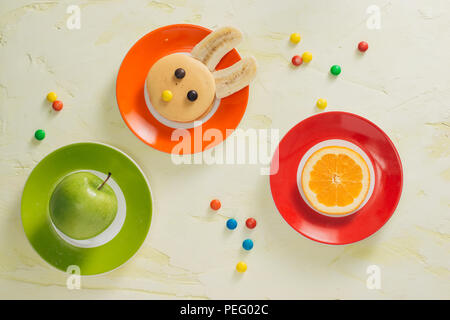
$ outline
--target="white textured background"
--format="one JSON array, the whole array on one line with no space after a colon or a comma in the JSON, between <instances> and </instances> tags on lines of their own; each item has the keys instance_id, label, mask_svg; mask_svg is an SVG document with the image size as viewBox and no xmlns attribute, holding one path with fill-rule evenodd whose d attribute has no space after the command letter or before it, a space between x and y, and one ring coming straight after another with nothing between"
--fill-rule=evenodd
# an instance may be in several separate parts
<instances>
[{"instance_id":1,"label":"white textured background","mask_svg":"<svg viewBox=\"0 0 450 320\"><path fill-rule=\"evenodd\" d=\"M365 1L258 1L254 0L208 1L173 0L169 1L112 0L96 1L30 1L2 0L0 4L0 298L316 298L337 299L360 298L450 298L449 244L450 236L450 69L450 1ZM121 119L115 100L115 79L122 59L132 44L149 31L164 25L183 22L198 24L211 28L223 25L237 25L245 34L245 40L238 48L242 54L253 54L258 60L261 69L251 88L251 98L240 128L279 128L282 136L298 122L316 112L314 105L318 97L327 98L330 110L349 111L366 117L380 126L392 139L402 158L405 178L402 199L392 219L371 238L349 246L326 246L302 238L283 221L272 201L267 176L260 176L258 166L176 166L171 163L170 156L147 147L132 134ZM122 268L107 275L82 280L82 290L69 291L65 286L66 276L45 263L28 244L21 226L19 209L22 189L31 170L47 153L66 144L81 141L100 141L121 148L139 163L149 178L155 198L154 214L149 237L135 258ZM256 244L251 252L244 254L240 247L247 230L240 228L230 234L223 229L227 217L236 217L241 224L247 216L254 216L260 224L251 234ZM366 285L366 267L372 264L380 265L382 275L382 290L367 290ZM81 6L81 30L68 30L66 9L71 3ZM366 8L373 3L381 8L381 30L368 30ZM293 54L311 51L314 57L310 64L293 70L289 63ZM48 91L56 91L64 104L63 112L55 113L44 99ZM210 213L207 205L213 197L218 197L224 206L219 215ZM237 277L233 267L240 258L248 262L249 269L242 277ZM328 74L329 66L336 63L342 65L343 73L334 81ZM39 144L34 141L33 134L36 128L45 128L48 137ZM299 31L303 39L295 48L288 44L289 34ZM356 52L356 44L365 39L371 48L362 56Z\"/></svg>"}]
</instances>

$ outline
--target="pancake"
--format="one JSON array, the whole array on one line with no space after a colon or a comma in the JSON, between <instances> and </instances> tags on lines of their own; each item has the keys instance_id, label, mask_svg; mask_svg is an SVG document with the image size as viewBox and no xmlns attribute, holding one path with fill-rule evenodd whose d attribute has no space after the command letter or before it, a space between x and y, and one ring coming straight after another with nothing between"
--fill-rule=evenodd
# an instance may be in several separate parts
<instances>
[{"instance_id":1,"label":"pancake","mask_svg":"<svg viewBox=\"0 0 450 320\"><path fill-rule=\"evenodd\" d=\"M211 73L203 63L186 54L175 53L164 57L157 61L151 68L147 76L147 85L146 89L151 103L157 112L167 119L172 121L181 122L191 122L195 120L200 119L210 111L214 103L215 95L215 81ZM162 97L162 92L166 90L170 90L173 98L169 101L164 101ZM195 90L198 98L193 101L188 99L187 95L190 90ZM177 78L174 71L180 68L186 72L183 78Z\"/></svg>"}]
</instances>

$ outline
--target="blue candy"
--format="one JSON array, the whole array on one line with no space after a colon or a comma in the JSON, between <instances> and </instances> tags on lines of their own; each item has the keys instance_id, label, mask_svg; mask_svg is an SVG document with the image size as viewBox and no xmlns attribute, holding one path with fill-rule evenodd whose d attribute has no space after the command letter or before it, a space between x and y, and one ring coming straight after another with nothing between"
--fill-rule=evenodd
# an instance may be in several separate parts
<instances>
[{"instance_id":1,"label":"blue candy","mask_svg":"<svg viewBox=\"0 0 450 320\"><path fill-rule=\"evenodd\" d=\"M232 219L227 220L226 225L228 229L233 230L237 227L237 221L235 219L231 218Z\"/></svg>"},{"instance_id":2,"label":"blue candy","mask_svg":"<svg viewBox=\"0 0 450 320\"><path fill-rule=\"evenodd\" d=\"M251 239L247 239L243 241L242 247L246 250L247 250L247 251L252 249L254 244L253 245L253 241Z\"/></svg>"}]
</instances>

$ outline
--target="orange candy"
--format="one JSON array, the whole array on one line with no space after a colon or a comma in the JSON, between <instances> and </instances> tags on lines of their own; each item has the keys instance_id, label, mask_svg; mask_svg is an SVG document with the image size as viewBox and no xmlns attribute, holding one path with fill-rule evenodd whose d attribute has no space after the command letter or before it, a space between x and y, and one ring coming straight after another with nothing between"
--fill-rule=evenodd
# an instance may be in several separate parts
<instances>
[{"instance_id":1,"label":"orange candy","mask_svg":"<svg viewBox=\"0 0 450 320\"><path fill-rule=\"evenodd\" d=\"M57 100L53 102L52 105L52 106L55 111L59 111L63 108L63 104L62 101Z\"/></svg>"},{"instance_id":2,"label":"orange candy","mask_svg":"<svg viewBox=\"0 0 450 320\"><path fill-rule=\"evenodd\" d=\"M221 202L217 199L215 199L211 201L210 205L211 209L215 210L219 210L221 207Z\"/></svg>"}]
</instances>

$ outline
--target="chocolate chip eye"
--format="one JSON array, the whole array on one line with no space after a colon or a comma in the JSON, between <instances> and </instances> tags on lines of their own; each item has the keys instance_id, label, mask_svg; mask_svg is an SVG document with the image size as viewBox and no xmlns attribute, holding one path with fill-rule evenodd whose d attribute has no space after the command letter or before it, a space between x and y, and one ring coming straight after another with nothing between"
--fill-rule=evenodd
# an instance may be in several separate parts
<instances>
[{"instance_id":1,"label":"chocolate chip eye","mask_svg":"<svg viewBox=\"0 0 450 320\"><path fill-rule=\"evenodd\" d=\"M193 101L195 101L198 97L198 93L194 90L190 90L189 92L188 90L187 96L188 100Z\"/></svg>"},{"instance_id":2,"label":"chocolate chip eye","mask_svg":"<svg viewBox=\"0 0 450 320\"><path fill-rule=\"evenodd\" d=\"M179 79L180 79L184 78L186 73L184 69L180 68L177 68L175 71L175 77Z\"/></svg>"}]
</instances>

